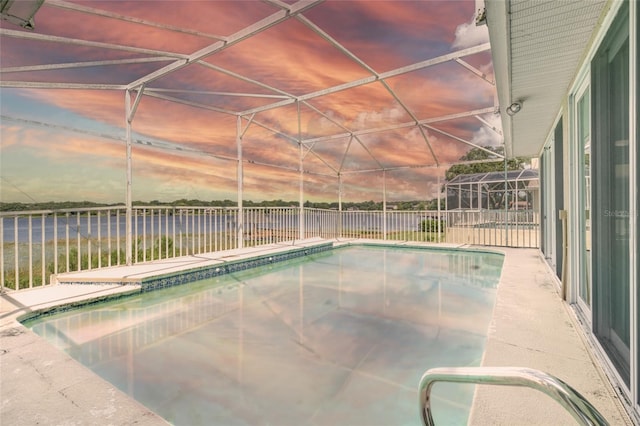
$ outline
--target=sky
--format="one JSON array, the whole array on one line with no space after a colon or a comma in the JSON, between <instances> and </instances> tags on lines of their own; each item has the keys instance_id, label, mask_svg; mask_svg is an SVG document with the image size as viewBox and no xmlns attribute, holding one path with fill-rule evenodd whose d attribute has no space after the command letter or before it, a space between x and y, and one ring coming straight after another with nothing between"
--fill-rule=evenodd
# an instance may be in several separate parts
<instances>
[{"instance_id":1,"label":"sky","mask_svg":"<svg viewBox=\"0 0 640 426\"><path fill-rule=\"evenodd\" d=\"M342 201L382 200L385 187L388 201L432 199L437 195L438 179L448 167L472 147L460 140L487 147L499 145L501 138L491 127L500 128L500 118L493 112L442 121L438 117L494 107L495 87L453 60L323 95L316 93L488 42L487 27L474 25L475 0L406 1L325 1L304 11L300 18L292 17L147 83L132 120L132 199L150 201L238 199L238 127L242 136L243 199L259 200L299 200L302 156L303 200L337 202L340 184ZM259 1L78 1L44 4L35 17L35 31L29 32L2 20L0 24L0 113L0 202L86 201L124 203L126 190L125 97L124 86L178 60L225 39L234 40L245 28L280 12L276 5ZM463 57L464 63L492 80L491 55L487 50ZM427 127L409 126L382 131L368 131L416 121L434 119ZM101 85L102 89L50 87L64 84ZM44 88L32 88L30 83L46 84ZM278 102L286 104L278 108L265 108ZM169 102L166 97L178 98L181 102ZM287 102L296 97L304 102ZM252 109L266 107L252 115Z\"/></svg>"}]
</instances>

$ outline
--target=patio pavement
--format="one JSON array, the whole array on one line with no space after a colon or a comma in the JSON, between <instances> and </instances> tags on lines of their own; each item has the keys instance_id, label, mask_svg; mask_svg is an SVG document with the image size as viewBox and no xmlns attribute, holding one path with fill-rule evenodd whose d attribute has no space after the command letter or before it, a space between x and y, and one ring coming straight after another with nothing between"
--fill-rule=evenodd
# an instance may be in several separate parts
<instances>
[{"instance_id":1,"label":"patio pavement","mask_svg":"<svg viewBox=\"0 0 640 426\"><path fill-rule=\"evenodd\" d=\"M555 376L571 386L587 399L607 420L612 425L634 425L622 405L621 401L608 380L599 362L588 348L590 345L572 308L561 300L558 281L541 257L537 249L510 249L501 249L506 255L483 360L483 366L505 366L533 368ZM548 396L529 388L506 386L477 386L470 425L576 425L575 420L557 403Z\"/></svg>"},{"instance_id":2,"label":"patio pavement","mask_svg":"<svg viewBox=\"0 0 640 426\"><path fill-rule=\"evenodd\" d=\"M139 291L139 285L133 280L122 279L123 284L74 285L62 284L1 295L0 304L0 424L15 425L160 425L165 421L20 324L16 319L30 312L85 300L107 297L117 293ZM514 366L540 369L567 382L590 401L612 425L633 425L619 398L604 374L597 360L588 349L589 344L573 311L560 299L556 279L540 257L538 249L481 248L505 253L505 261L483 362L487 366ZM470 421L474 425L548 425L575 424L573 418L548 396L526 388L479 386ZM193 267L193 263L215 262L231 258L235 259L284 250L282 243L251 249L160 261L132 267L124 267L79 274L94 281L113 282L114 277L150 276L180 267ZM285 244L286 248L325 241L317 239ZM419 422L416 402L416 425ZM339 244L352 242L343 240Z\"/></svg>"}]
</instances>

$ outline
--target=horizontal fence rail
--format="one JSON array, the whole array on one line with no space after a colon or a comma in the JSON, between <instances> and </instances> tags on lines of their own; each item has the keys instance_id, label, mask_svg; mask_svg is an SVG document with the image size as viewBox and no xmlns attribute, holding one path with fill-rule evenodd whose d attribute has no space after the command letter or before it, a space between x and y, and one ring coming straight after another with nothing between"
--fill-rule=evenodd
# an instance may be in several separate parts
<instances>
[{"instance_id":1,"label":"horizontal fence rail","mask_svg":"<svg viewBox=\"0 0 640 426\"><path fill-rule=\"evenodd\" d=\"M539 248L540 230L539 213L529 210L477 210L473 211L465 210L446 212L447 231L446 242L452 243L497 246L524 247Z\"/></svg>"},{"instance_id":2,"label":"horizontal fence rail","mask_svg":"<svg viewBox=\"0 0 640 426\"><path fill-rule=\"evenodd\" d=\"M205 207L135 206L131 214L131 263L137 263L169 258L248 247L314 237L330 239L351 238L520 247L539 247L539 213L530 210L512 211L477 210L443 211L344 211L291 207L259 207L243 208L241 213L237 208ZM0 282L2 291L31 288L49 284L51 275L127 264L127 246L126 206L15 212L0 212Z\"/></svg>"}]
</instances>

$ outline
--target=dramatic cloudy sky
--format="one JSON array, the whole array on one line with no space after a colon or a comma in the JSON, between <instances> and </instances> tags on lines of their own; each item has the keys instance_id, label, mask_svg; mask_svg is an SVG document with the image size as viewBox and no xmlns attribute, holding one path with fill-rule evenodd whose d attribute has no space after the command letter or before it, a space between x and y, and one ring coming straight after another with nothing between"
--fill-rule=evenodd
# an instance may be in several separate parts
<instances>
[{"instance_id":1,"label":"dramatic cloudy sky","mask_svg":"<svg viewBox=\"0 0 640 426\"><path fill-rule=\"evenodd\" d=\"M494 86L477 76L478 71L492 80L491 56L488 50L463 57L464 64L449 61L321 96L306 95L487 43L487 29L473 24L475 1L326 1L305 11L302 18L292 18L147 84L133 119L133 196L134 200L237 199L238 115L241 123L245 199L298 200L300 188L299 163L303 155L304 200L337 201L339 172L343 183L343 200L381 200L384 184L390 201L434 198L438 176L472 147L463 142L495 147L501 139L490 127L499 127L499 117L490 112L430 123L425 127L409 126L382 132L365 131L475 110L490 110L494 101ZM0 112L1 202L16 202L79 200L124 202L126 185L125 92L122 87L279 12L278 4L259 1L75 1L48 0L35 17L36 30L30 33L2 20L0 39ZM27 83L99 84L104 90L72 88L27 88ZM279 102L285 105L251 114L251 110ZM170 102L162 97L175 97L183 103ZM332 39L346 50L342 51L327 39ZM305 143L302 152L297 142L301 138ZM303 95L302 103L289 101Z\"/></svg>"}]
</instances>

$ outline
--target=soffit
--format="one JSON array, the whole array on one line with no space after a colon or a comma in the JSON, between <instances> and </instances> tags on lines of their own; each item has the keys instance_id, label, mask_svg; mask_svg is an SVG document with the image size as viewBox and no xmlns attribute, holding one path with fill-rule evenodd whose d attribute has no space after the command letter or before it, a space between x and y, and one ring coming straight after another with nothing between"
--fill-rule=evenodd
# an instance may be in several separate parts
<instances>
[{"instance_id":1,"label":"soffit","mask_svg":"<svg viewBox=\"0 0 640 426\"><path fill-rule=\"evenodd\" d=\"M487 0L487 19L496 74L501 115L508 155L513 156L538 156L561 108L569 87L587 51L591 38L608 1L602 0L579 1L503 0ZM513 116L509 116L505 109L516 100L522 103L522 110Z\"/></svg>"}]
</instances>

